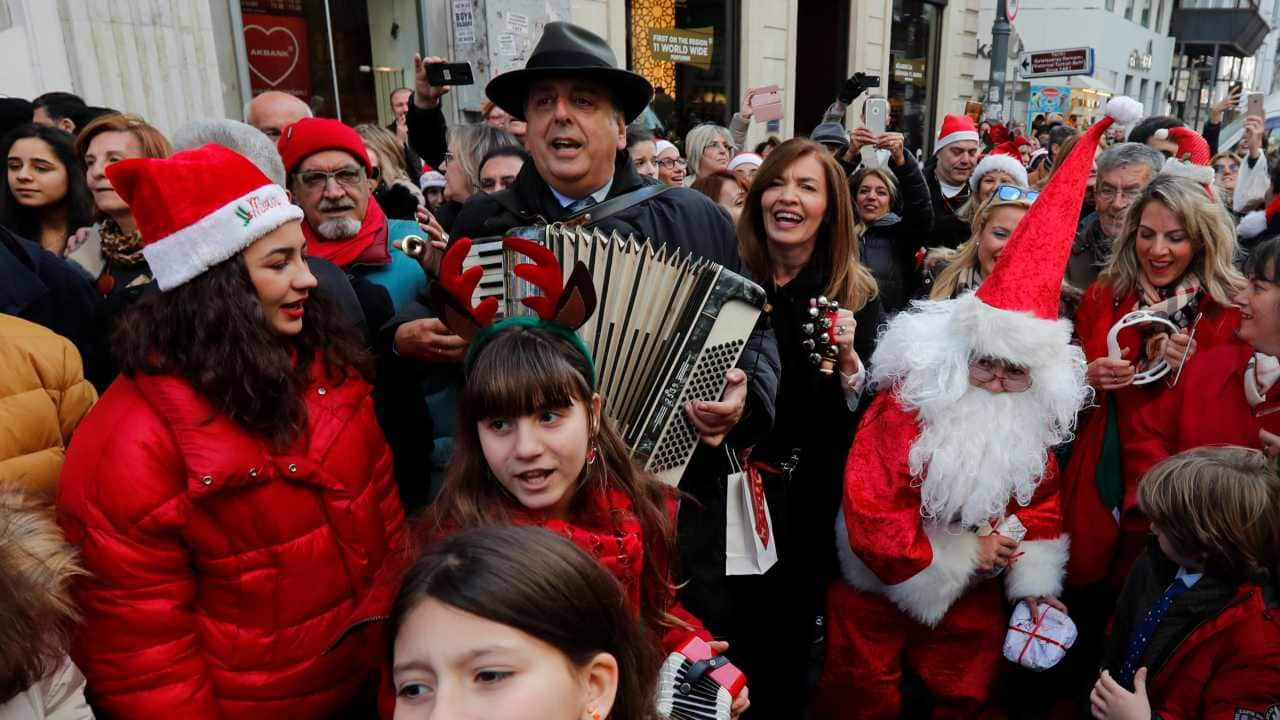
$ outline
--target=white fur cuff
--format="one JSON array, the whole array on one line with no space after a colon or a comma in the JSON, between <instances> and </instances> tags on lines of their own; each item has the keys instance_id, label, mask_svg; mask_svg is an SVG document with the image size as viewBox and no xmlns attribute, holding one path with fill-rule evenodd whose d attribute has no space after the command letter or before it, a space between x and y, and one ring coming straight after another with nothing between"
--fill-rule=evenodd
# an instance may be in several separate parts
<instances>
[{"instance_id":1,"label":"white fur cuff","mask_svg":"<svg viewBox=\"0 0 1280 720\"><path fill-rule=\"evenodd\" d=\"M930 627L936 626L953 604L971 585L978 567L978 540L976 534L969 532L953 533L944 528L926 528L934 558L928 567L901 583L886 585L853 551L848 540L848 532L842 510L836 520L837 551L843 575L848 583L858 589L883 595L915 619Z\"/></svg>"},{"instance_id":2,"label":"white fur cuff","mask_svg":"<svg viewBox=\"0 0 1280 720\"><path fill-rule=\"evenodd\" d=\"M1053 539L1026 541L1020 543L1017 550L1020 554L1008 569L1005 581L1007 598L1015 602L1025 597L1058 596L1062 590L1069 547L1069 536L1063 535Z\"/></svg>"}]
</instances>

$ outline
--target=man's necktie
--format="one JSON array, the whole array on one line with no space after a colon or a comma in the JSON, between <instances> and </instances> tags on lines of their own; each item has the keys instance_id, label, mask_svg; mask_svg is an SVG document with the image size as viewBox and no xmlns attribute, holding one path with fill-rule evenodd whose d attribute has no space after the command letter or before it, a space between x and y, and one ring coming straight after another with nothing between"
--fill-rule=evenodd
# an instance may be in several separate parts
<instances>
[{"instance_id":1,"label":"man's necktie","mask_svg":"<svg viewBox=\"0 0 1280 720\"><path fill-rule=\"evenodd\" d=\"M593 196L588 196L588 197L575 201L568 206L567 209L571 215L576 214L594 205L598 202Z\"/></svg>"},{"instance_id":2,"label":"man's necktie","mask_svg":"<svg viewBox=\"0 0 1280 720\"><path fill-rule=\"evenodd\" d=\"M1160 622L1166 617L1175 598L1190 589L1182 578L1176 578L1164 592L1159 601L1148 610L1131 636L1123 663L1117 679L1125 688L1132 688L1133 680L1144 652Z\"/></svg>"}]
</instances>

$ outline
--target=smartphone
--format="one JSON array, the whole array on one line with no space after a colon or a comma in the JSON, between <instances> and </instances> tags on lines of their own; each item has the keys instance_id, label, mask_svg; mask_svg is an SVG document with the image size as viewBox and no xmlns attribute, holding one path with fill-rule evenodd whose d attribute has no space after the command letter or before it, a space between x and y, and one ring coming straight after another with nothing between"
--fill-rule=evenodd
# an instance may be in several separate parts
<instances>
[{"instance_id":1,"label":"smartphone","mask_svg":"<svg viewBox=\"0 0 1280 720\"><path fill-rule=\"evenodd\" d=\"M781 119L783 115L783 105L777 84L756 88L751 100L751 104L754 122L763 123Z\"/></svg>"},{"instance_id":2,"label":"smartphone","mask_svg":"<svg viewBox=\"0 0 1280 720\"><path fill-rule=\"evenodd\" d=\"M1247 95L1247 115L1265 118L1264 105L1264 97L1263 93L1252 92Z\"/></svg>"},{"instance_id":3,"label":"smartphone","mask_svg":"<svg viewBox=\"0 0 1280 720\"><path fill-rule=\"evenodd\" d=\"M877 135L885 132L889 111L888 101L884 98L868 98L865 103L864 108L865 119L864 124L865 128ZM863 165L870 168L881 167L881 156L875 147L865 146L860 149Z\"/></svg>"},{"instance_id":4,"label":"smartphone","mask_svg":"<svg viewBox=\"0 0 1280 720\"><path fill-rule=\"evenodd\" d=\"M449 85L454 86L471 85L475 82L470 64L466 62L460 63L433 63L427 65L427 80L430 85L437 86Z\"/></svg>"}]
</instances>

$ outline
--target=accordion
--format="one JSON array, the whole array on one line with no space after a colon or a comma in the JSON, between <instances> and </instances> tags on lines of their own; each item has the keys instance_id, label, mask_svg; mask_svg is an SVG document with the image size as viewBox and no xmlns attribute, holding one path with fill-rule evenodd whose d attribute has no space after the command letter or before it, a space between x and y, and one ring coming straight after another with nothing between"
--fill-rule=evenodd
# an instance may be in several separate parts
<instances>
[{"instance_id":1,"label":"accordion","mask_svg":"<svg viewBox=\"0 0 1280 720\"><path fill-rule=\"evenodd\" d=\"M582 261L593 278L598 300L596 312L578 331L595 362L598 390L605 400L605 412L615 423L634 459L667 484L677 485L700 439L683 409L686 402L719 401L725 386L724 374L736 364L765 304L765 292L755 283L715 263L673 248L574 226L555 224L517 229L507 233L545 245L554 253L567 279L575 264ZM537 288L509 271L525 256L503 246L502 238L475 239L464 267L482 266L485 272L475 290L473 303L488 297L499 298L499 315L510 316L532 313L520 300L539 294Z\"/></svg>"},{"instance_id":2,"label":"accordion","mask_svg":"<svg viewBox=\"0 0 1280 720\"><path fill-rule=\"evenodd\" d=\"M733 701L746 685L746 676L723 656L714 656L708 644L695 636L668 657L660 671L657 706L660 713L670 720L728 720Z\"/></svg>"}]
</instances>

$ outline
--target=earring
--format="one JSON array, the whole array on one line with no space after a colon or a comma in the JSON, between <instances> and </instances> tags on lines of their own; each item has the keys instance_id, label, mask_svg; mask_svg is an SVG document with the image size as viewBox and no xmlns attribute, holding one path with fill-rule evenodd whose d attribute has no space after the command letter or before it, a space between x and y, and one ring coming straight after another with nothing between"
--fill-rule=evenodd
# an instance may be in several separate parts
<instances>
[{"instance_id":1,"label":"earring","mask_svg":"<svg viewBox=\"0 0 1280 720\"><path fill-rule=\"evenodd\" d=\"M590 446L586 456L586 464L589 466L593 465L597 458L598 452L595 442L593 441Z\"/></svg>"},{"instance_id":2,"label":"earring","mask_svg":"<svg viewBox=\"0 0 1280 720\"><path fill-rule=\"evenodd\" d=\"M589 720L602 720L602 716L599 710L592 708L588 710L588 714Z\"/></svg>"}]
</instances>

